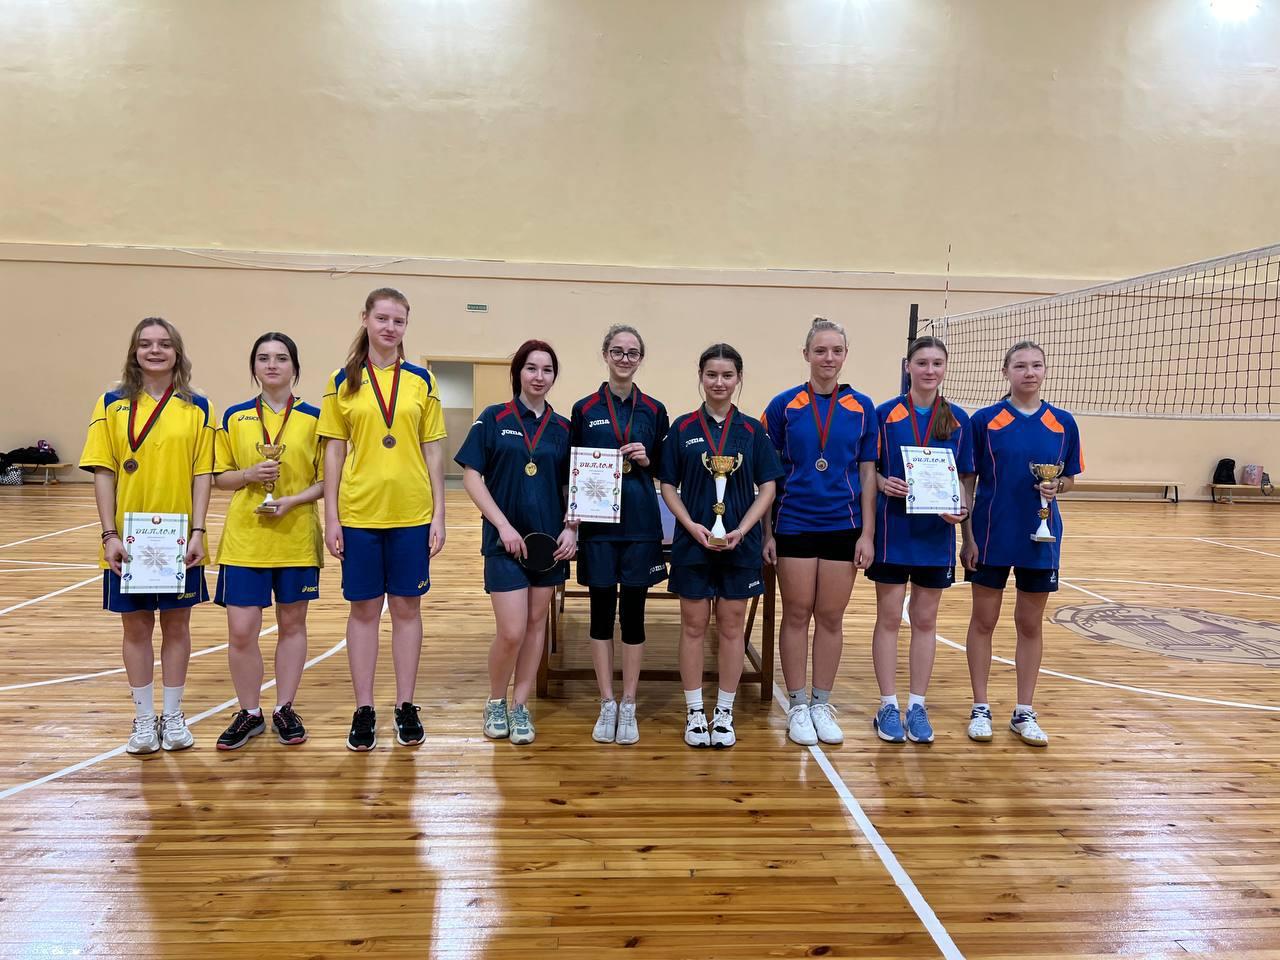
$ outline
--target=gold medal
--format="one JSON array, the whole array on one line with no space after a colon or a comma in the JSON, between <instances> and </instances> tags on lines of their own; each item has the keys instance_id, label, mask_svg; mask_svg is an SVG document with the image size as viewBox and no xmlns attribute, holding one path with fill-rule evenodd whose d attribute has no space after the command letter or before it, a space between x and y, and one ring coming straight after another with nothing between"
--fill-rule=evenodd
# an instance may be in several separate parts
<instances>
[{"instance_id":1,"label":"gold medal","mask_svg":"<svg viewBox=\"0 0 1280 960\"><path fill-rule=\"evenodd\" d=\"M623 474L629 474L632 470L632 464L630 460L623 460L621 468Z\"/></svg>"},{"instance_id":2,"label":"gold medal","mask_svg":"<svg viewBox=\"0 0 1280 960\"><path fill-rule=\"evenodd\" d=\"M537 474L538 470L537 464L531 461L525 465L524 471L528 477L533 477Z\"/></svg>"}]
</instances>

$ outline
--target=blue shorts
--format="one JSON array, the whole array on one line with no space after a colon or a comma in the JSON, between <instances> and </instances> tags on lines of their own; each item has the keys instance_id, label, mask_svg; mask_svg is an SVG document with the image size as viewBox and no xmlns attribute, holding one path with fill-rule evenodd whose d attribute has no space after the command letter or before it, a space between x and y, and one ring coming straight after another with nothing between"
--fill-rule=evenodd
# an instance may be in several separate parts
<instances>
[{"instance_id":1,"label":"blue shorts","mask_svg":"<svg viewBox=\"0 0 1280 960\"><path fill-rule=\"evenodd\" d=\"M220 606L269 607L275 602L282 604L313 600L319 597L319 567L255 568L224 564L220 566L213 602Z\"/></svg>"},{"instance_id":2,"label":"blue shorts","mask_svg":"<svg viewBox=\"0 0 1280 960\"><path fill-rule=\"evenodd\" d=\"M424 595L430 589L429 568L429 523L417 526L373 529L343 526L344 556L342 560L342 589L344 598L351 602L375 599L386 594L409 597Z\"/></svg>"},{"instance_id":3,"label":"blue shorts","mask_svg":"<svg viewBox=\"0 0 1280 960\"><path fill-rule=\"evenodd\" d=\"M1014 566L1016 590L1031 593L1050 593L1058 591L1058 570ZM1011 566L1002 565L978 564L977 571L965 571L965 580L978 585L998 590L1005 590Z\"/></svg>"},{"instance_id":4,"label":"blue shorts","mask_svg":"<svg viewBox=\"0 0 1280 960\"><path fill-rule=\"evenodd\" d=\"M124 594L121 590L121 578L110 569L104 570L103 585L103 609L120 614L136 612L190 608L209 599L204 573L204 566L188 568L185 586L186 592L179 594Z\"/></svg>"},{"instance_id":5,"label":"blue shorts","mask_svg":"<svg viewBox=\"0 0 1280 960\"><path fill-rule=\"evenodd\" d=\"M635 587L650 587L668 578L661 542L655 540L638 542L616 541L591 541L579 543L577 557L577 583L590 587L606 587L616 585Z\"/></svg>"},{"instance_id":6,"label":"blue shorts","mask_svg":"<svg viewBox=\"0 0 1280 960\"><path fill-rule=\"evenodd\" d=\"M504 552L500 555L484 556L484 588L486 593L507 592L533 587L550 587L562 584L568 579L568 561L561 562L545 573L536 573L528 571L509 555Z\"/></svg>"},{"instance_id":7,"label":"blue shorts","mask_svg":"<svg viewBox=\"0 0 1280 960\"><path fill-rule=\"evenodd\" d=\"M921 588L946 589L954 583L955 567L949 566L906 565L889 563L875 562L866 570L865 577L874 582L888 584L905 584L909 582Z\"/></svg>"},{"instance_id":8,"label":"blue shorts","mask_svg":"<svg viewBox=\"0 0 1280 960\"><path fill-rule=\"evenodd\" d=\"M673 564L667 590L685 599L716 599L743 600L764 594L762 568L739 567L720 562L680 566Z\"/></svg>"}]
</instances>

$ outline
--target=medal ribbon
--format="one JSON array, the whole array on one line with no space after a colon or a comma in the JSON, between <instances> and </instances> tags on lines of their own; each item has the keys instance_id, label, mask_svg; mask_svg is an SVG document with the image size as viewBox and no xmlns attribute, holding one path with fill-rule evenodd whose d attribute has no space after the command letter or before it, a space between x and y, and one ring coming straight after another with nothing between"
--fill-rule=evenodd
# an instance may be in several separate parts
<instances>
[{"instance_id":1,"label":"medal ribbon","mask_svg":"<svg viewBox=\"0 0 1280 960\"><path fill-rule=\"evenodd\" d=\"M171 383L146 422L140 435L135 435L136 402L130 402L128 426L128 440L131 451L136 453L139 449L153 428L158 418L170 399L174 391L174 387Z\"/></svg>"},{"instance_id":2,"label":"medal ribbon","mask_svg":"<svg viewBox=\"0 0 1280 960\"><path fill-rule=\"evenodd\" d=\"M550 419L552 411L552 406L548 403L541 422L531 441L514 399L508 403L509 410L514 414L519 425L530 457L530 462L533 462L535 449Z\"/></svg>"},{"instance_id":3,"label":"medal ribbon","mask_svg":"<svg viewBox=\"0 0 1280 960\"><path fill-rule=\"evenodd\" d=\"M255 401L263 439L263 445L274 445L265 423L263 404L261 394ZM295 403L296 399L291 393L283 417L282 422L276 436L276 442L281 439Z\"/></svg>"},{"instance_id":4,"label":"medal ribbon","mask_svg":"<svg viewBox=\"0 0 1280 960\"><path fill-rule=\"evenodd\" d=\"M909 394L905 398L907 402L913 432L917 446L927 446L932 432L932 426L940 404L937 397L932 406L928 422L922 436L920 432L914 403Z\"/></svg>"},{"instance_id":5,"label":"medal ribbon","mask_svg":"<svg viewBox=\"0 0 1280 960\"><path fill-rule=\"evenodd\" d=\"M699 408L698 415L701 426L709 448L715 456L722 456L726 444L735 408L731 405L723 425L720 441L717 447L713 441L707 420L704 416L705 405Z\"/></svg>"},{"instance_id":6,"label":"medal ribbon","mask_svg":"<svg viewBox=\"0 0 1280 960\"><path fill-rule=\"evenodd\" d=\"M819 457L823 459L825 452L825 447L833 418L834 411L837 405L838 385L830 398L825 424L821 423L816 408L816 396L810 383L805 383L815 424L818 433L819 449Z\"/></svg>"},{"instance_id":7,"label":"medal ribbon","mask_svg":"<svg viewBox=\"0 0 1280 960\"><path fill-rule=\"evenodd\" d=\"M401 366L399 359L396 361L390 395L390 406L385 402L376 377L374 367L367 357L365 363L379 408L389 432L391 430L398 398Z\"/></svg>"},{"instance_id":8,"label":"medal ribbon","mask_svg":"<svg viewBox=\"0 0 1280 960\"><path fill-rule=\"evenodd\" d=\"M614 434L620 446L630 442L631 429L635 418L635 412L638 406L640 394L639 389L633 386L633 409L626 428L625 434L619 430L615 408L612 399L612 392L606 384L604 390L607 404L610 415L610 419Z\"/></svg>"}]
</instances>

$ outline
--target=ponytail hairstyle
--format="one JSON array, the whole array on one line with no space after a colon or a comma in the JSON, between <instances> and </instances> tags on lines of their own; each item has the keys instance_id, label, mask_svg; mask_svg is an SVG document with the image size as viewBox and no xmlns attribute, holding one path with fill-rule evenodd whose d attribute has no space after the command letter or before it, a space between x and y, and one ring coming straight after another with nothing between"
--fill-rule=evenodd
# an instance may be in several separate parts
<instances>
[{"instance_id":1,"label":"ponytail hairstyle","mask_svg":"<svg viewBox=\"0 0 1280 960\"><path fill-rule=\"evenodd\" d=\"M699 359L699 375L703 372L707 363L713 359L720 359L729 360L734 366L740 379L743 372L743 362L741 354L732 346L726 343L716 343L704 350Z\"/></svg>"},{"instance_id":2,"label":"ponytail hairstyle","mask_svg":"<svg viewBox=\"0 0 1280 960\"><path fill-rule=\"evenodd\" d=\"M253 344L249 356L249 366L251 377L255 383L258 383L256 373L256 356L260 348L264 343L277 342L284 346L290 358L294 371L292 382L296 386L300 377L300 365L297 346L294 340L286 334L276 331L272 331L260 335Z\"/></svg>"},{"instance_id":3,"label":"ponytail hairstyle","mask_svg":"<svg viewBox=\"0 0 1280 960\"><path fill-rule=\"evenodd\" d=\"M602 346L602 354L606 356L613 340L619 334L628 333L634 336L638 343L642 360L646 353L646 347L642 336L634 326L619 323L611 325L606 332Z\"/></svg>"},{"instance_id":4,"label":"ponytail hairstyle","mask_svg":"<svg viewBox=\"0 0 1280 960\"><path fill-rule=\"evenodd\" d=\"M847 353L848 341L845 329L842 325L834 321L818 316L814 316L811 326L806 336L804 350L808 351L816 334L826 331L834 331L842 337Z\"/></svg>"},{"instance_id":5,"label":"ponytail hairstyle","mask_svg":"<svg viewBox=\"0 0 1280 960\"><path fill-rule=\"evenodd\" d=\"M350 395L357 394L362 383L362 372L369 355L369 341L367 328L362 324L349 349L348 357L344 366L346 380L344 389ZM395 288L383 287L371 291L367 296L362 316L367 317L378 301L389 300L404 306L407 318L410 308L409 303L405 295ZM405 353L402 343L397 345L398 358L404 360Z\"/></svg>"},{"instance_id":6,"label":"ponytail hairstyle","mask_svg":"<svg viewBox=\"0 0 1280 960\"><path fill-rule=\"evenodd\" d=\"M136 401L143 390L143 379L142 370L137 358L137 351L142 332L149 327L156 326L162 327L175 352L175 363L171 374L174 393L183 400L191 402L196 394L191 384L192 367L180 333L174 325L161 317L149 317L140 321L133 330L117 390L126 395L131 402Z\"/></svg>"},{"instance_id":7,"label":"ponytail hairstyle","mask_svg":"<svg viewBox=\"0 0 1280 960\"><path fill-rule=\"evenodd\" d=\"M1008 367L1013 355L1017 352L1024 349L1033 349L1039 351L1043 359L1047 361L1047 356L1042 346L1030 339L1023 339L1013 344L1006 352L1003 359L1001 369L1002 373L1007 373ZM1011 391L1007 391L1001 399L1006 400L1011 397Z\"/></svg>"},{"instance_id":8,"label":"ponytail hairstyle","mask_svg":"<svg viewBox=\"0 0 1280 960\"><path fill-rule=\"evenodd\" d=\"M550 358L553 371L553 381L559 377L558 357L553 347L545 341L536 339L530 339L521 344L513 356L510 366L510 374L513 398L520 394L520 373L532 352L546 352Z\"/></svg>"},{"instance_id":9,"label":"ponytail hairstyle","mask_svg":"<svg viewBox=\"0 0 1280 960\"><path fill-rule=\"evenodd\" d=\"M939 387L937 398L937 414L933 418L933 423L928 440L941 442L949 440L959 424L948 402ZM943 340L930 334L916 338L909 346L906 357L908 366L913 355L922 349L935 348L941 351L945 358L949 357L949 352Z\"/></svg>"}]
</instances>

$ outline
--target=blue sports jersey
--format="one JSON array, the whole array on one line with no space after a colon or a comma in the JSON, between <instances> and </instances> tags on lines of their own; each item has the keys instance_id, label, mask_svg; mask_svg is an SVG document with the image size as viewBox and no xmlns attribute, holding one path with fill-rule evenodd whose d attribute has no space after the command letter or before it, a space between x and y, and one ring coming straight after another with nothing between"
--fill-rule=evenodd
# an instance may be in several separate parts
<instances>
[{"instance_id":1,"label":"blue sports jersey","mask_svg":"<svg viewBox=\"0 0 1280 960\"><path fill-rule=\"evenodd\" d=\"M701 460L703 454L712 455L702 425L704 420L717 448L723 436L723 425L715 421L704 408L678 418L664 439L660 481L678 487L681 499L693 520L709 529L714 525L715 481ZM782 466L759 421L744 415L733 406L728 436L724 440L723 455L743 457L741 466L730 475L726 484L724 524L726 531L734 530L755 501L757 485L779 479L783 474ZM761 523L748 530L735 550L715 552L715 560L737 567L758 567L762 565L762 536ZM713 554L696 543L682 525L677 523L672 548L672 567L711 563Z\"/></svg>"},{"instance_id":2,"label":"blue sports jersey","mask_svg":"<svg viewBox=\"0 0 1280 960\"><path fill-rule=\"evenodd\" d=\"M1057 569L1060 564L1060 547L1063 525L1056 499L1050 502L1049 527L1057 540L1045 544L1030 540L1039 523L1040 499L1029 463L1065 463L1063 475L1071 477L1083 472L1084 464L1078 427L1071 413L1045 403L1033 414L1022 414L1006 400L977 411L971 418L974 456L978 479L973 515L973 533L979 552L978 563L1002 566L1018 566L1037 569Z\"/></svg>"},{"instance_id":3,"label":"blue sports jersey","mask_svg":"<svg viewBox=\"0 0 1280 960\"><path fill-rule=\"evenodd\" d=\"M654 478L658 476L661 462L662 441L669 429L668 413L663 405L634 387L626 400L605 397L609 387L605 381L597 391L574 404L571 419L572 445L614 450L620 447L616 434L625 436L630 425L629 442L641 442L651 463L646 469L633 462L631 472L623 474L620 524L582 522L579 533L580 541L596 540L617 542L662 541L662 527ZM618 417L617 434L610 417L609 398Z\"/></svg>"},{"instance_id":4,"label":"blue sports jersey","mask_svg":"<svg viewBox=\"0 0 1280 960\"><path fill-rule=\"evenodd\" d=\"M954 566L956 561L956 528L937 515L907 515L904 497L889 497L880 492L877 498L877 521L875 535L875 558L877 562L909 566ZM905 470L900 449L905 446L920 446L952 450L959 475L975 473L972 432L969 416L959 407L951 403L950 408L958 426L946 441L917 442L917 431L922 438L929 435L930 411L916 412L914 427L909 396L900 396L877 407L881 455L878 469L883 476L905 479Z\"/></svg>"},{"instance_id":5,"label":"blue sports jersey","mask_svg":"<svg viewBox=\"0 0 1280 960\"><path fill-rule=\"evenodd\" d=\"M777 534L850 530L862 527L860 463L877 460L879 433L872 400L846 384L839 385L833 398L816 393L812 406L806 383L779 393L767 406L763 424L784 465L785 479L780 483L774 523ZM825 449L821 449L815 413L825 426L832 402L838 404L831 418ZM825 472L815 468L820 455L829 463Z\"/></svg>"},{"instance_id":6,"label":"blue sports jersey","mask_svg":"<svg viewBox=\"0 0 1280 960\"><path fill-rule=\"evenodd\" d=\"M454 459L457 464L479 471L496 504L516 530L523 535L538 532L558 536L564 528L565 503L562 492L568 481L570 423L566 418L547 407L541 420L517 398L510 402L487 407L475 422ZM486 517L482 525L482 555L498 556L506 553L495 528ZM531 442L546 416L550 418L536 446L533 461L538 468L535 476L529 477L525 471L530 459L524 433L515 417L520 417Z\"/></svg>"}]
</instances>

